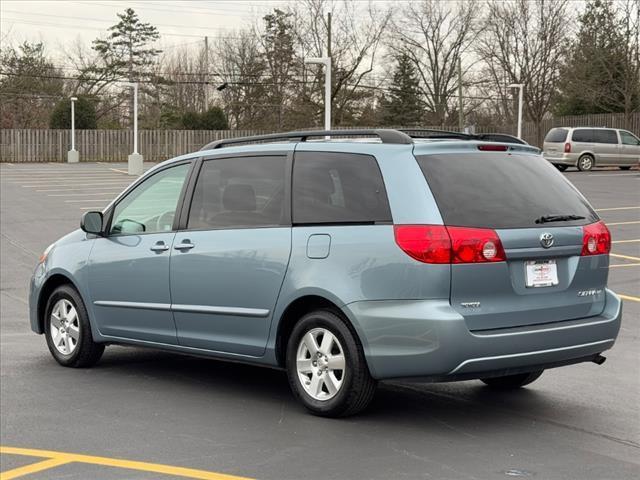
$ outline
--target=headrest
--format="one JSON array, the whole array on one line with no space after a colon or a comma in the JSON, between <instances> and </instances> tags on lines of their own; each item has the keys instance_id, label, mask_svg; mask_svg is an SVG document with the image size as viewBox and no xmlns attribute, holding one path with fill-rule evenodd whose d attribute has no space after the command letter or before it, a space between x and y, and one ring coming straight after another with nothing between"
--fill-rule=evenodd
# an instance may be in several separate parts
<instances>
[{"instance_id":1,"label":"headrest","mask_svg":"<svg viewBox=\"0 0 640 480\"><path fill-rule=\"evenodd\" d=\"M244 211L256 211L256 198L254 189L251 185L243 184L232 184L226 186L223 193L222 203L225 210L237 212Z\"/></svg>"}]
</instances>

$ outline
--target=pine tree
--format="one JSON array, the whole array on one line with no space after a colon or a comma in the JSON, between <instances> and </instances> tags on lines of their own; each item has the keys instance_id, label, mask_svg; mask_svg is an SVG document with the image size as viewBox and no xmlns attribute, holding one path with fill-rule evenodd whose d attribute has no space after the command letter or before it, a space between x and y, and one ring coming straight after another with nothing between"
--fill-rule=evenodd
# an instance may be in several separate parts
<instances>
[{"instance_id":1,"label":"pine tree","mask_svg":"<svg viewBox=\"0 0 640 480\"><path fill-rule=\"evenodd\" d=\"M420 82L417 73L416 69L411 60L407 55L403 54L396 58L396 65L393 77L393 84L389 89L389 93L381 99L382 116L384 124L388 126L412 126L417 125L422 121L424 113L423 103L421 96Z\"/></svg>"},{"instance_id":2,"label":"pine tree","mask_svg":"<svg viewBox=\"0 0 640 480\"><path fill-rule=\"evenodd\" d=\"M123 13L117 13L120 21L108 29L110 33L106 39L97 39L93 41L92 49L98 53L99 61L82 72L81 79L82 84L89 84L89 91L92 83L100 84L99 91L114 83L123 81L136 82L149 82L153 80L157 83L162 83L153 73L151 68L155 63L158 56L162 51L153 47L152 43L159 39L160 35L156 27L148 23L141 22L135 11L128 7ZM157 95L149 85L142 85L140 90L141 94ZM126 94L129 99L130 105L129 111L132 111L132 97L127 90Z\"/></svg>"},{"instance_id":3,"label":"pine tree","mask_svg":"<svg viewBox=\"0 0 640 480\"><path fill-rule=\"evenodd\" d=\"M561 95L556 109L557 113L566 115L595 113L618 112L623 110L625 93L622 91L628 66L625 57L625 40L621 23L613 4L610 0L592 0L587 4L584 14L579 17L580 28L567 62L563 68L560 87Z\"/></svg>"}]
</instances>

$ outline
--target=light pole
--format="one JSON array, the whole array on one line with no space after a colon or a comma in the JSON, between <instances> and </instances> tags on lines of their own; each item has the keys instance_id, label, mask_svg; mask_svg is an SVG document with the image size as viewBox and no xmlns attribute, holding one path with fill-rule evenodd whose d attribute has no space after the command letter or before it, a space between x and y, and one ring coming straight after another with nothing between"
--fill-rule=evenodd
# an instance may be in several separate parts
<instances>
[{"instance_id":1,"label":"light pole","mask_svg":"<svg viewBox=\"0 0 640 480\"><path fill-rule=\"evenodd\" d=\"M143 174L143 156L138 153L138 82L123 82L124 85L133 88L134 101L133 106L133 132L134 140L133 153L128 156L128 174L137 176Z\"/></svg>"},{"instance_id":2,"label":"light pole","mask_svg":"<svg viewBox=\"0 0 640 480\"><path fill-rule=\"evenodd\" d=\"M71 149L72 150L68 151L67 160L68 163L79 163L79 152L75 150L75 102L77 99L77 97L70 97L71 109Z\"/></svg>"},{"instance_id":3,"label":"light pole","mask_svg":"<svg viewBox=\"0 0 640 480\"><path fill-rule=\"evenodd\" d=\"M313 57L311 58L307 58L303 61L306 63L313 64L321 64L325 66L325 123L324 127L326 131L331 129L331 57Z\"/></svg>"},{"instance_id":4,"label":"light pole","mask_svg":"<svg viewBox=\"0 0 640 480\"><path fill-rule=\"evenodd\" d=\"M507 88L519 88L518 112L518 126L517 137L522 139L522 121L523 99L523 90L524 84L510 84Z\"/></svg>"}]
</instances>

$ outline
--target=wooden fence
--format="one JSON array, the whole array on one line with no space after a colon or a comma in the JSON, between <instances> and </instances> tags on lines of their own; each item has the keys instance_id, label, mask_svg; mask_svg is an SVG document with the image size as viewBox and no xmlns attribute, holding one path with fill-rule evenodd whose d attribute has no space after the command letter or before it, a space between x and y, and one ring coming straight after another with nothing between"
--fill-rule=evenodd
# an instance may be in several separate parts
<instances>
[{"instance_id":1,"label":"wooden fence","mask_svg":"<svg viewBox=\"0 0 640 480\"><path fill-rule=\"evenodd\" d=\"M0 131L0 162L65 162L71 142L69 130L5 129ZM226 138L261 134L270 132L257 130L140 130L139 135L139 151L147 161L159 161L197 150L211 141ZM133 147L133 136L131 130L76 130L76 148L80 153L81 161L125 162ZM543 137L549 129L559 126L603 126L628 129L637 135L640 134L640 113L633 113L628 119L622 114L604 114L558 117L545 119L539 129L532 122L525 122L523 126L523 139L533 145L541 146ZM476 132L491 133L501 132L511 134L516 134L516 125L503 126L497 125L476 126ZM445 129L458 130L454 126Z\"/></svg>"},{"instance_id":2,"label":"wooden fence","mask_svg":"<svg viewBox=\"0 0 640 480\"><path fill-rule=\"evenodd\" d=\"M0 131L0 162L65 162L71 143L71 134L69 130L25 129L5 129ZM195 151L211 141L227 138L259 134L267 132L256 130L140 130L138 140L138 150L148 161L159 161ZM131 130L76 130L76 148L80 153L80 161L124 162L133 150L133 135Z\"/></svg>"}]
</instances>

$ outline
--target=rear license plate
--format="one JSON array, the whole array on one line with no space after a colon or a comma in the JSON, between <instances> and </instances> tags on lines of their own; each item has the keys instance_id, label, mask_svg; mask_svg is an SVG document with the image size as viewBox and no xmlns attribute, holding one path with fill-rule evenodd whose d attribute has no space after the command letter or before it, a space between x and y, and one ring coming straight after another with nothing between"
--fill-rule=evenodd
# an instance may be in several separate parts
<instances>
[{"instance_id":1,"label":"rear license plate","mask_svg":"<svg viewBox=\"0 0 640 480\"><path fill-rule=\"evenodd\" d=\"M558 285L557 265L555 260L543 260L541 261L526 261L525 266L526 288L546 287Z\"/></svg>"}]
</instances>

